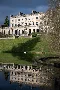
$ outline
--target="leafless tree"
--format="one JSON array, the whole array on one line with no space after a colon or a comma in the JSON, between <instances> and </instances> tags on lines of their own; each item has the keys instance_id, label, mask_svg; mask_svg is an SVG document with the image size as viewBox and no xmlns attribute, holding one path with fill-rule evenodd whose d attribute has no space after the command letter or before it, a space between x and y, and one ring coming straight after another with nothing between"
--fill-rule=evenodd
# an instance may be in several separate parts
<instances>
[{"instance_id":1,"label":"leafless tree","mask_svg":"<svg viewBox=\"0 0 60 90\"><path fill-rule=\"evenodd\" d=\"M57 51L59 52L60 50L60 0L49 0L49 9L46 13L46 16L48 16L48 25L50 26L50 30L48 31L50 31L49 34L51 38L51 45L50 45L52 49L52 50Z\"/></svg>"}]
</instances>

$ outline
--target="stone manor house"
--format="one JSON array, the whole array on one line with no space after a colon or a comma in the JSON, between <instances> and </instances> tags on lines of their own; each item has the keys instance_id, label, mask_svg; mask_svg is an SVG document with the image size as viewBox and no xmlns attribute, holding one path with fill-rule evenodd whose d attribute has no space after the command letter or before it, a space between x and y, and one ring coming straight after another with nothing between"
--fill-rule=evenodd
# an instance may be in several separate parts
<instances>
[{"instance_id":1,"label":"stone manor house","mask_svg":"<svg viewBox=\"0 0 60 90\"><path fill-rule=\"evenodd\" d=\"M32 13L30 14L24 14L20 12L19 13L19 14L15 16L11 15L10 16L10 25L11 26L7 27L2 28L4 29L0 28L0 32L2 32L4 34L14 35L19 36L27 36L31 35L32 32L38 32L38 34L41 30L45 32L46 30L46 26L48 29L48 27L46 24L44 27L44 22L43 18L45 15L45 13L41 12L37 12L32 10Z\"/></svg>"}]
</instances>

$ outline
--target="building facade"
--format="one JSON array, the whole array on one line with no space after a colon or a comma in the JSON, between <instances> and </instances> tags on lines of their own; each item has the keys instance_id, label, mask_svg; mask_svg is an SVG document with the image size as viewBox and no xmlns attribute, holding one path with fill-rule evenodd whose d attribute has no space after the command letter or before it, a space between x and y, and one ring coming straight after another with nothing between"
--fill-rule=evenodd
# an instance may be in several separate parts
<instances>
[{"instance_id":1,"label":"building facade","mask_svg":"<svg viewBox=\"0 0 60 90\"><path fill-rule=\"evenodd\" d=\"M40 32L39 25L40 27L40 20L42 22L41 18L44 16L44 13L39 12L41 13L34 11L33 10L31 14L24 14L20 12L19 15L13 16L14 15L10 15L10 26L13 30L13 33L17 35L24 35L22 34L26 35L24 34L29 35L33 32Z\"/></svg>"},{"instance_id":2,"label":"building facade","mask_svg":"<svg viewBox=\"0 0 60 90\"><path fill-rule=\"evenodd\" d=\"M9 28L7 27L7 29L5 27L4 30L3 29L2 30L0 30L0 32L3 31L4 34L12 34L13 35L23 36L26 35L26 36L31 35L32 32L38 32L39 33L41 29L40 27L42 22L43 22L42 17L44 17L45 13L42 13L42 12L36 12L36 11L32 11L32 13L31 14L24 14L20 12L18 15L14 16L13 15L10 15L10 27ZM8 29L8 30L7 29ZM4 31L5 30L5 31Z\"/></svg>"}]
</instances>

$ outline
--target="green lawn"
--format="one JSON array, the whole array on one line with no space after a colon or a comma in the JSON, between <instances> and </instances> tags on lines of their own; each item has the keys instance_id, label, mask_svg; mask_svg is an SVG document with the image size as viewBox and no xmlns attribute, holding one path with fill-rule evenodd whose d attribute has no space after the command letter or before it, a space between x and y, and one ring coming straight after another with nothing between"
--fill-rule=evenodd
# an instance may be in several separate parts
<instances>
[{"instance_id":1,"label":"green lawn","mask_svg":"<svg viewBox=\"0 0 60 90\"><path fill-rule=\"evenodd\" d=\"M41 57L52 56L57 55L55 54L57 53L52 51L51 53L51 50L49 46L49 38L44 35L42 36L41 36L38 38L21 38L23 37L11 40L0 40L0 62L13 63L27 64L31 64L37 56L38 57L40 58ZM22 52L26 51L28 53L26 55Z\"/></svg>"},{"instance_id":2,"label":"green lawn","mask_svg":"<svg viewBox=\"0 0 60 90\"><path fill-rule=\"evenodd\" d=\"M16 47L20 44L24 43L25 44L24 47L27 49L28 45L30 48L29 44L30 44L32 47L34 43L35 42L33 41L32 41L33 43L28 43L31 42L31 41L28 40L31 40L33 39L31 38L16 38L18 39L8 40L0 40L0 52L11 50L15 45ZM47 52L49 51L48 43L46 38L44 37L40 37L40 40L35 43L36 45L35 44L31 51L40 52L42 51ZM25 42L27 42L26 45L25 43ZM26 41L30 41L28 42ZM26 48L26 46L27 46L27 47Z\"/></svg>"},{"instance_id":3,"label":"green lawn","mask_svg":"<svg viewBox=\"0 0 60 90\"><path fill-rule=\"evenodd\" d=\"M27 64L32 64L32 63L25 60L22 60L17 57L15 57L10 53L0 53L0 62L7 63L13 63L20 64L24 64L29 65Z\"/></svg>"},{"instance_id":4,"label":"green lawn","mask_svg":"<svg viewBox=\"0 0 60 90\"><path fill-rule=\"evenodd\" d=\"M23 43L29 40L29 38L24 39L26 38L17 38L19 39L14 39L10 40L6 39L8 40L0 40L0 52L7 51L7 50L11 50L13 46L17 46L19 43Z\"/></svg>"}]
</instances>

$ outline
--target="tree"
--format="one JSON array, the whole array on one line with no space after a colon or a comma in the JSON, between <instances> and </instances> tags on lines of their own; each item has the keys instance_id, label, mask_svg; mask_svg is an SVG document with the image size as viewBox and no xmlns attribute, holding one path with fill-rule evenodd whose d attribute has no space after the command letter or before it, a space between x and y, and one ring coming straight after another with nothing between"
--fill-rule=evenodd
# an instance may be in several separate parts
<instances>
[{"instance_id":1,"label":"tree","mask_svg":"<svg viewBox=\"0 0 60 90\"><path fill-rule=\"evenodd\" d=\"M5 80L7 81L8 80L9 72L8 71L4 71Z\"/></svg>"},{"instance_id":2,"label":"tree","mask_svg":"<svg viewBox=\"0 0 60 90\"><path fill-rule=\"evenodd\" d=\"M5 19L4 25L7 27L9 26L9 20L7 15Z\"/></svg>"},{"instance_id":3,"label":"tree","mask_svg":"<svg viewBox=\"0 0 60 90\"><path fill-rule=\"evenodd\" d=\"M50 2L49 6L49 10L46 12L46 16L48 16L48 25L50 26L50 30L49 34L51 38L51 45L50 45L52 49L52 50L57 51L59 52L60 50L60 0L49 0L49 4Z\"/></svg>"}]
</instances>

